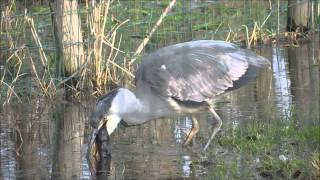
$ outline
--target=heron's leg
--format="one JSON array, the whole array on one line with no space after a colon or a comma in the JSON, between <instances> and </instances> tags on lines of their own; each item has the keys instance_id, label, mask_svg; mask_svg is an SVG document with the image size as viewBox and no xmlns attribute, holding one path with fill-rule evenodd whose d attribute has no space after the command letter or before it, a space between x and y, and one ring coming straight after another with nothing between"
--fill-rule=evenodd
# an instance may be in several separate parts
<instances>
[{"instance_id":1,"label":"heron's leg","mask_svg":"<svg viewBox=\"0 0 320 180\"><path fill-rule=\"evenodd\" d=\"M210 138L205 146L202 151L202 152L206 151L206 150L210 144L214 137L220 129L222 125L222 121L221 119L214 109L213 106L210 105L209 109L210 111L213 115L217 122L214 127L213 130L212 134L211 134Z\"/></svg>"},{"instance_id":2,"label":"heron's leg","mask_svg":"<svg viewBox=\"0 0 320 180\"><path fill-rule=\"evenodd\" d=\"M192 128L187 137L184 143L184 146L186 146L191 142L192 138L196 135L199 130L199 124L195 116L193 115L191 116L192 122Z\"/></svg>"}]
</instances>

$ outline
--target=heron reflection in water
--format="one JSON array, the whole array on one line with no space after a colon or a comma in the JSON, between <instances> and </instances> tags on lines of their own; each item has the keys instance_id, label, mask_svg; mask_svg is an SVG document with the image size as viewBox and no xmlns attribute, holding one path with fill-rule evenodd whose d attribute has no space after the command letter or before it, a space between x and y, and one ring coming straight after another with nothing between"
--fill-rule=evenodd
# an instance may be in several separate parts
<instances>
[{"instance_id":1,"label":"heron reflection in water","mask_svg":"<svg viewBox=\"0 0 320 180\"><path fill-rule=\"evenodd\" d=\"M184 142L185 147L190 143L199 130L199 123L195 116L196 113L202 110L208 110L216 121L213 131L206 145L204 146L203 151L207 149L210 143L221 127L222 123L221 119L214 109L212 101L216 96L221 94L238 88L255 78L257 71L270 66L270 62L266 58L262 57L247 49L243 49L234 44L222 41L208 40L197 40L173 45L162 48L153 53L145 56L136 73L135 80L136 87L133 91L123 88L118 88L113 90L99 99L93 111L90 119L90 123L94 129L93 137L91 143L98 141L98 148L102 156L108 156L109 151L109 137L114 131L120 122L127 125L140 125L151 120L165 117L169 117L177 115L184 115L192 117L192 128Z\"/></svg>"}]
</instances>

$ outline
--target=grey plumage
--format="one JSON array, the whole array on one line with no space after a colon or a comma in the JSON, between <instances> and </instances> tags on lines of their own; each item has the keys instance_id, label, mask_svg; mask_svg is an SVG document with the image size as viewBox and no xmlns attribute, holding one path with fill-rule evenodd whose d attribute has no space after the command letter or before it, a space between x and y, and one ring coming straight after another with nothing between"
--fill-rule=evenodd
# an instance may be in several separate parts
<instances>
[{"instance_id":1,"label":"grey plumage","mask_svg":"<svg viewBox=\"0 0 320 180\"><path fill-rule=\"evenodd\" d=\"M181 101L190 101L201 102L210 99L232 87L237 80L247 72L248 68L251 69L263 68L269 65L269 61L262 57L255 54L248 50L242 49L233 44L220 41L201 40L203 41L193 41L166 47L159 50L145 57L136 74L136 83L138 90L140 86L149 86L155 91L163 96L173 97ZM241 80L242 84L251 78L243 78Z\"/></svg>"}]
</instances>

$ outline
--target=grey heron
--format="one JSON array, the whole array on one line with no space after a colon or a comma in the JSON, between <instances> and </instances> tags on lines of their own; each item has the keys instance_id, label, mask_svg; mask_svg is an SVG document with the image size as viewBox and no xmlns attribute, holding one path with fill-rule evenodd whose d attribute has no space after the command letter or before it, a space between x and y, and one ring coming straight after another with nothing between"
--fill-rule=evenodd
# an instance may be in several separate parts
<instances>
[{"instance_id":1,"label":"grey heron","mask_svg":"<svg viewBox=\"0 0 320 180\"><path fill-rule=\"evenodd\" d=\"M194 114L201 110L209 110L217 122L209 139L203 150L205 151L212 140L221 127L222 123L221 119L214 109L212 100L218 95L240 87L255 77L257 70L270 66L270 62L265 58L256 54L252 51L247 49L243 49L234 44L222 41L208 40L197 40L168 46L160 49L153 53L146 55L136 71L135 82L136 87L133 91L123 88L116 89L101 97L97 102L92 114L90 121L91 125L95 128L101 127L101 123L104 118L105 122L105 128L99 128L98 137L102 143L102 151L107 149L107 136L113 133L119 123L123 122L128 125L139 125L154 119L176 115L190 115L192 118L192 128L183 145L188 145L199 130L199 124Z\"/></svg>"}]
</instances>

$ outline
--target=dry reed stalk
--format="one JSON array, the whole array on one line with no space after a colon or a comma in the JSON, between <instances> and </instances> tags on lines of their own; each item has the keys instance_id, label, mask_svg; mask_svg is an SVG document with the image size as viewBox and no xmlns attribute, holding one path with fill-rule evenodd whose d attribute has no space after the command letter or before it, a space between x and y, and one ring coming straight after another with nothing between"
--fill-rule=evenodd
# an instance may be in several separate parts
<instances>
[{"instance_id":1,"label":"dry reed stalk","mask_svg":"<svg viewBox=\"0 0 320 180\"><path fill-rule=\"evenodd\" d=\"M16 57L18 59L18 63L15 65L18 65L17 71L14 78L8 87L10 86L9 91L7 91L7 98L6 103L9 103L11 99L13 93L16 97L18 97L16 93L14 91L15 86L13 85L19 78L19 77L24 75L25 74L20 74L22 63L22 62L18 54L16 53L22 49L24 48L22 47L17 50L11 55L7 61L8 62L14 57ZM17 99L21 102L22 102L20 98Z\"/></svg>"},{"instance_id":2,"label":"dry reed stalk","mask_svg":"<svg viewBox=\"0 0 320 180\"><path fill-rule=\"evenodd\" d=\"M104 80L103 80L105 75L103 67L104 67L103 60L103 44L104 46L106 37L104 36L105 32L107 19L110 6L110 0L106 1L108 2L102 3L103 2L96 4L96 3L92 1L91 6L93 9L92 13L88 14L87 18L89 26L90 33L95 37L95 39L93 43L93 50L87 50L94 52L93 55L94 61L93 59L95 69L94 76L96 82L97 88L102 87L103 83L104 85ZM112 55L113 48L111 48L108 59L110 59ZM87 8L89 8L89 5L87 5Z\"/></svg>"},{"instance_id":3,"label":"dry reed stalk","mask_svg":"<svg viewBox=\"0 0 320 180\"><path fill-rule=\"evenodd\" d=\"M46 96L49 96L46 88L45 87L45 86L41 81L38 75L34 62L31 56L30 58L31 66L34 74L35 74L36 77L39 85L42 90Z\"/></svg>"},{"instance_id":4,"label":"dry reed stalk","mask_svg":"<svg viewBox=\"0 0 320 180\"><path fill-rule=\"evenodd\" d=\"M103 43L113 49L119 52L124 53L125 53L125 52L116 47L115 47L107 40L103 40Z\"/></svg>"},{"instance_id":5,"label":"dry reed stalk","mask_svg":"<svg viewBox=\"0 0 320 180\"><path fill-rule=\"evenodd\" d=\"M51 98L55 95L57 91L56 84L54 83L54 79L52 78L51 77L49 83L47 83L46 90L48 93L50 89L51 90L49 94L51 95Z\"/></svg>"},{"instance_id":6,"label":"dry reed stalk","mask_svg":"<svg viewBox=\"0 0 320 180\"><path fill-rule=\"evenodd\" d=\"M123 67L119 65L113 61L111 61L109 62L113 64L112 65L120 69L128 75L133 78L134 78L134 76L130 71Z\"/></svg>"},{"instance_id":7,"label":"dry reed stalk","mask_svg":"<svg viewBox=\"0 0 320 180\"><path fill-rule=\"evenodd\" d=\"M254 23L254 27L251 33L251 35L249 38L249 31L247 26L246 25L242 25L244 28L245 26L246 32L246 43L248 48L250 48L255 45L258 39L259 39L258 35L260 34L261 37L261 35L263 30L262 29L265 24L271 15L271 13L269 13L269 14L265 19L261 25L259 26L257 22Z\"/></svg>"},{"instance_id":8,"label":"dry reed stalk","mask_svg":"<svg viewBox=\"0 0 320 180\"><path fill-rule=\"evenodd\" d=\"M113 48L110 48L109 56L108 57L106 61L107 62L106 64L105 73L103 74L105 78L104 78L105 80L105 84L106 82L107 76L109 69L109 64L111 60L111 58L113 54ZM114 47L115 41L115 39L117 34L116 32L118 31L114 31L114 34L113 32L111 37L112 39L111 45L112 43L112 47ZM113 69L115 70L114 67ZM112 75L111 78L112 80ZM101 78L103 78L102 76Z\"/></svg>"},{"instance_id":9,"label":"dry reed stalk","mask_svg":"<svg viewBox=\"0 0 320 180\"><path fill-rule=\"evenodd\" d=\"M6 48L10 49L14 49L14 46L13 39L10 33L11 25L12 23L8 17L10 17L12 12L13 3L10 3L10 6L7 6L4 12L0 12L2 13L1 18L1 33L4 32L6 32L7 41L8 47ZM8 87L7 96L7 98L5 102L3 103L9 103L12 95L13 94L17 97L20 102L21 102L21 100L14 90L13 82L12 82L9 84L4 81L6 70L4 70L4 75L2 76L1 85L4 85ZM9 62L11 58L13 58L15 55L17 51L19 51L20 48L14 52L6 61ZM3 31L2 29L3 27Z\"/></svg>"},{"instance_id":10,"label":"dry reed stalk","mask_svg":"<svg viewBox=\"0 0 320 180\"><path fill-rule=\"evenodd\" d=\"M263 22L260 27L260 29L262 29L267 21L271 15L273 13L270 12Z\"/></svg>"},{"instance_id":11,"label":"dry reed stalk","mask_svg":"<svg viewBox=\"0 0 320 180\"><path fill-rule=\"evenodd\" d=\"M253 28L249 43L250 45L250 47L255 45L256 42L258 38L257 36L258 32L256 31L260 31L256 29L258 28L256 21L254 27L255 28Z\"/></svg>"},{"instance_id":12,"label":"dry reed stalk","mask_svg":"<svg viewBox=\"0 0 320 180\"><path fill-rule=\"evenodd\" d=\"M113 27L109 34L109 39L106 38L108 37L105 37L104 42L106 45L110 47L109 57L107 59L107 64L104 73L104 83L106 84L108 76L109 75L112 82L116 83L114 84L119 84L119 74L116 70L116 68L120 69L123 72L130 76L134 76L133 75L129 70L124 67L121 66L116 63L115 62L116 56L117 58L119 52L124 53L124 51L121 51L120 48L122 38L121 34L120 36L117 47L115 47L115 41L117 34L117 30L126 23L129 22L129 19L124 20L126 21L121 22L117 25ZM113 69L110 72L109 64L112 64ZM114 57L111 59L112 55ZM112 42L109 41L112 40Z\"/></svg>"},{"instance_id":13,"label":"dry reed stalk","mask_svg":"<svg viewBox=\"0 0 320 180\"><path fill-rule=\"evenodd\" d=\"M4 11L1 11L1 18L0 27L1 31L0 32L2 33L4 32L7 38L7 41L8 49L14 49L14 45L12 36L11 35L12 23L13 23L9 17L11 17L13 13L12 14L12 9L14 5L14 2L12 2L7 6L6 6ZM10 102L10 98L9 100L8 97L11 98L12 93L13 94L17 97L19 101L21 101L20 99L14 90L14 86L12 86L12 82L9 84L4 81L6 73L6 69L4 69L4 73L1 78L0 89L2 85L8 87L7 95L7 101L3 102L5 103L9 103ZM17 52L14 52L6 61L8 62L14 55ZM19 51L19 48L18 50L15 51ZM11 74L10 71L9 74ZM2 40L1 38L0 40Z\"/></svg>"},{"instance_id":14,"label":"dry reed stalk","mask_svg":"<svg viewBox=\"0 0 320 180\"><path fill-rule=\"evenodd\" d=\"M2 87L2 81L3 83L6 73L5 72L7 71L3 70L3 74L1 78L0 76L0 82L1 80L0 87L0 91Z\"/></svg>"},{"instance_id":15,"label":"dry reed stalk","mask_svg":"<svg viewBox=\"0 0 320 180\"><path fill-rule=\"evenodd\" d=\"M46 83L44 78L45 78L44 74L41 79L39 76L39 73L38 73L34 62L31 56L30 55L30 60L32 69L34 74L35 74L37 81L41 89L46 97L51 98L53 97L56 91L56 88L55 83L52 83L53 78L52 77L51 73L45 68L46 69L45 72L46 73L49 75L49 79L50 79L49 83ZM31 18L27 16L25 16L25 19L28 24L29 24L32 35L33 38L38 48L38 50L40 57L41 62L43 67L48 67L48 59L46 55L43 47L37 32L35 26L33 18Z\"/></svg>"},{"instance_id":16,"label":"dry reed stalk","mask_svg":"<svg viewBox=\"0 0 320 180\"><path fill-rule=\"evenodd\" d=\"M246 34L246 42L247 48L250 48L250 44L249 31L247 26L246 25L242 25L244 28L245 26Z\"/></svg>"},{"instance_id":17,"label":"dry reed stalk","mask_svg":"<svg viewBox=\"0 0 320 180\"><path fill-rule=\"evenodd\" d=\"M110 6L110 1L108 1L106 5L100 5L98 11L96 7L91 15L88 16L90 29L93 35L98 36L95 40L93 50L96 54L94 55L95 71L95 79L97 83L97 90L101 93L102 88L107 86L101 86L107 83L108 79L117 84L119 79L117 69L119 69L123 72L127 73L129 76L133 74L127 70L116 63L115 60L119 52L123 53L125 52L120 50L120 46L122 37L120 35L120 39L116 45L117 30L122 26L130 20L128 19L122 22L118 23L114 26L112 28L106 36L104 34L106 26L107 17ZM103 60L103 51L106 46L110 48L107 56L106 60ZM97 17L99 13L103 14ZM104 17L102 20L98 17ZM104 61L107 64L103 64ZM103 10L100 9L103 8ZM103 23L100 22L103 21Z\"/></svg>"},{"instance_id":18,"label":"dry reed stalk","mask_svg":"<svg viewBox=\"0 0 320 180\"><path fill-rule=\"evenodd\" d=\"M2 13L1 18L1 28L3 28L4 29L0 31L2 32L6 32L6 36L8 40L8 42L7 40L9 46L6 48L10 49L14 49L14 46L13 39L10 33L12 28L12 21L9 20L12 18L9 18L13 15L13 11L12 10L14 6L14 1L11 1L9 5L5 7L5 10L0 13Z\"/></svg>"},{"instance_id":19,"label":"dry reed stalk","mask_svg":"<svg viewBox=\"0 0 320 180\"><path fill-rule=\"evenodd\" d=\"M110 0L107 0L104 10L104 16L102 25L101 30L102 28L101 33L99 38L100 46L100 50L99 54L102 55L102 48L104 36L104 34L106 26L107 19L110 6Z\"/></svg>"},{"instance_id":20,"label":"dry reed stalk","mask_svg":"<svg viewBox=\"0 0 320 180\"><path fill-rule=\"evenodd\" d=\"M228 37L224 40L228 42L231 36L232 31L233 32L229 24L228 23L229 31L227 36Z\"/></svg>"},{"instance_id":21,"label":"dry reed stalk","mask_svg":"<svg viewBox=\"0 0 320 180\"><path fill-rule=\"evenodd\" d=\"M93 60L95 67L95 73L96 81L98 86L101 86L101 79L102 73L101 69L102 61L102 52L103 48L102 48L105 29L106 27L106 23L110 6L110 0L105 1L107 2L101 2L96 5L95 1L92 1L91 6L92 8L93 6L93 12L88 14L87 18L89 26L90 33L95 37L95 39L93 43L94 56L94 60ZM89 8L88 4L87 3L87 8Z\"/></svg>"},{"instance_id":22,"label":"dry reed stalk","mask_svg":"<svg viewBox=\"0 0 320 180\"><path fill-rule=\"evenodd\" d=\"M28 16L25 16L26 21L29 23L32 34L38 48L39 53L41 62L43 67L47 67L48 61L47 57L44 51L42 44L38 35L35 27L33 18L29 18Z\"/></svg>"},{"instance_id":23,"label":"dry reed stalk","mask_svg":"<svg viewBox=\"0 0 320 180\"><path fill-rule=\"evenodd\" d=\"M123 53L125 53L125 52L120 50L119 48L115 48L113 44L110 43L110 39L114 37L115 37L115 35L118 29L126 23L130 21L131 20L127 19L126 20L113 27L109 34L109 35L106 36L111 38L109 39L108 39L105 37L104 37L102 42L107 45L111 48Z\"/></svg>"},{"instance_id":24,"label":"dry reed stalk","mask_svg":"<svg viewBox=\"0 0 320 180\"><path fill-rule=\"evenodd\" d=\"M156 23L146 37L145 37L136 50L133 56L133 57L129 63L130 64L131 64L135 61L137 57L142 51L152 36L153 34L158 28L161 24L163 20L167 15L176 3L176 0L172 0L168 6L165 9L161 15Z\"/></svg>"},{"instance_id":25,"label":"dry reed stalk","mask_svg":"<svg viewBox=\"0 0 320 180\"><path fill-rule=\"evenodd\" d=\"M216 34L222 25L224 23L221 22L214 32L214 34Z\"/></svg>"},{"instance_id":26,"label":"dry reed stalk","mask_svg":"<svg viewBox=\"0 0 320 180\"><path fill-rule=\"evenodd\" d=\"M269 4L269 9L272 10L272 4L271 0L268 0Z\"/></svg>"},{"instance_id":27,"label":"dry reed stalk","mask_svg":"<svg viewBox=\"0 0 320 180\"><path fill-rule=\"evenodd\" d=\"M12 93L12 95L13 93L21 104L22 102L22 101L19 96L18 96L14 90L14 87L10 87L12 86L2 80L0 80L1 82L1 84L3 84L8 87L8 88ZM9 103L11 101L7 99L7 100L8 101L4 102L3 106L5 103Z\"/></svg>"}]
</instances>

